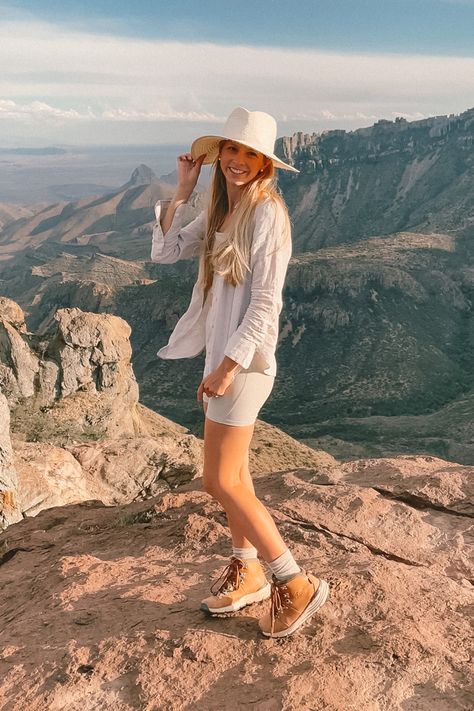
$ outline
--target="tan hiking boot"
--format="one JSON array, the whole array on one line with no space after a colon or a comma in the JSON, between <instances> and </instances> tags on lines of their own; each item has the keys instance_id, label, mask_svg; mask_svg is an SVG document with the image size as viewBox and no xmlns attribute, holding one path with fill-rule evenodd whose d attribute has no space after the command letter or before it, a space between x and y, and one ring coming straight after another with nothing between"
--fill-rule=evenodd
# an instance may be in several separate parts
<instances>
[{"instance_id":1,"label":"tan hiking boot","mask_svg":"<svg viewBox=\"0 0 474 711\"><path fill-rule=\"evenodd\" d=\"M279 638L291 635L302 625L326 602L329 592L329 585L325 580L319 579L313 575L302 571L299 575L285 583L280 582L273 576L271 595L271 610L259 620L259 626L264 635Z\"/></svg>"},{"instance_id":2,"label":"tan hiking boot","mask_svg":"<svg viewBox=\"0 0 474 711\"><path fill-rule=\"evenodd\" d=\"M201 609L212 614L219 614L237 611L247 605L266 599L270 596L271 587L266 578L264 570L258 560L241 560L235 557L231 557L231 561L211 587L212 596L205 599L201 602Z\"/></svg>"}]
</instances>

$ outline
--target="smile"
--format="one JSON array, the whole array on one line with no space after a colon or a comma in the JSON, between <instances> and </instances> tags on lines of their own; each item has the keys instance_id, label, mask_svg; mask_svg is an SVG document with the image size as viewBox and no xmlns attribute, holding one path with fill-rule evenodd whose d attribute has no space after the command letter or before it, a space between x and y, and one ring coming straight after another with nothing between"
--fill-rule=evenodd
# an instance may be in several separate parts
<instances>
[{"instance_id":1,"label":"smile","mask_svg":"<svg viewBox=\"0 0 474 711\"><path fill-rule=\"evenodd\" d=\"M229 166L229 171L236 175L241 175L245 173L247 171L240 170L230 167Z\"/></svg>"}]
</instances>

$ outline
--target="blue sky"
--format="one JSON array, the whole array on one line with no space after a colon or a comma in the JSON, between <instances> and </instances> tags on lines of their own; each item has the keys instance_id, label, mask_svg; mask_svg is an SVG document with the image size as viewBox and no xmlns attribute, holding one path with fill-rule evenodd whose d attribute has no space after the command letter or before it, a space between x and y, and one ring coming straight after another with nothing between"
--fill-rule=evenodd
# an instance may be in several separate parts
<instances>
[{"instance_id":1,"label":"blue sky","mask_svg":"<svg viewBox=\"0 0 474 711\"><path fill-rule=\"evenodd\" d=\"M294 2L275 0L182 0L158 1L88 0L0 1L0 145L43 145L47 143L183 143L201 133L214 132L236 104L268 111L277 117L280 135L300 130L307 132L369 125L379 118L394 119L398 114L413 120L432 115L458 113L474 105L474 0L301 0Z\"/></svg>"},{"instance_id":2,"label":"blue sky","mask_svg":"<svg viewBox=\"0 0 474 711\"><path fill-rule=\"evenodd\" d=\"M206 40L223 44L235 43L330 49L346 51L383 51L474 56L474 0L295 0L192 0L136 0L132 3L124 0L28 0L8 5L11 13L23 13L93 32L95 27L97 31L151 39L177 39L189 41Z\"/></svg>"}]
</instances>

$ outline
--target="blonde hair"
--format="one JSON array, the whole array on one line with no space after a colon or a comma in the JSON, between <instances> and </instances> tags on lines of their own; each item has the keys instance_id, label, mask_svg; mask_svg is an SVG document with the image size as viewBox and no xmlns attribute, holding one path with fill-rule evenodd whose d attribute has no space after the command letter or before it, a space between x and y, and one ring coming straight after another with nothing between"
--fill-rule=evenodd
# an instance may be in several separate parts
<instances>
[{"instance_id":1,"label":"blonde hair","mask_svg":"<svg viewBox=\"0 0 474 711\"><path fill-rule=\"evenodd\" d=\"M267 199L271 199L275 205L276 209L281 211L284 217L283 244L292 236L287 207L275 184L275 169L272 161L268 159L261 172L249 183L242 188L242 195L232 214L226 234L227 238L214 251L215 233L222 225L229 208L225 177L221 169L219 160L217 157L214 163L207 209L208 215L207 230L200 259L202 272L200 284L204 291L204 302L212 284L214 273L221 275L226 282L236 286L244 281L246 272L250 270L250 252L254 223L254 212L258 204ZM224 140L219 143L220 148L226 142Z\"/></svg>"}]
</instances>

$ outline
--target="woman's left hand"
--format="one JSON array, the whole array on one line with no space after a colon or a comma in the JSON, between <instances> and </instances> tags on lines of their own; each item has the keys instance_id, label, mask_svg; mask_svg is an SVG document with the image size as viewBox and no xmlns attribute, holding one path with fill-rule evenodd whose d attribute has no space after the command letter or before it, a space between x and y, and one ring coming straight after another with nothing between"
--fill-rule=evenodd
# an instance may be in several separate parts
<instances>
[{"instance_id":1,"label":"woman's left hand","mask_svg":"<svg viewBox=\"0 0 474 711\"><path fill-rule=\"evenodd\" d=\"M202 401L204 392L209 397L220 396L224 395L234 379L235 375L224 370L219 366L205 377L199 386L197 393L197 400Z\"/></svg>"}]
</instances>

